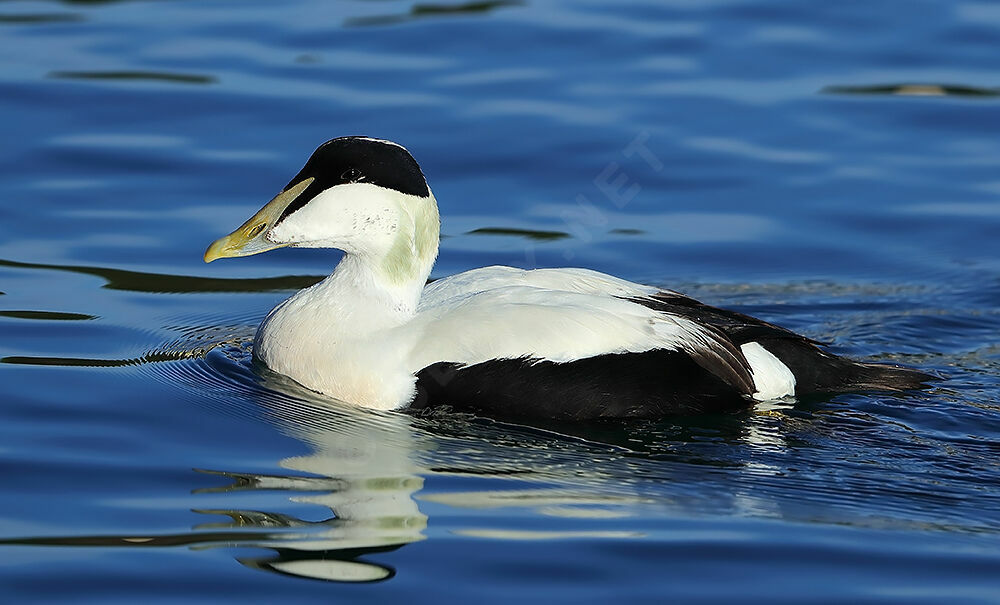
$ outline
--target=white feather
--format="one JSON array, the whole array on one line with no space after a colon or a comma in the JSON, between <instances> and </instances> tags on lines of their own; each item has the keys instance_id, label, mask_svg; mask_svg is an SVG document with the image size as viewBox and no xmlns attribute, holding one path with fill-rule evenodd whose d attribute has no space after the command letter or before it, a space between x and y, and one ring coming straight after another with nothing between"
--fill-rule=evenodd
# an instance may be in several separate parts
<instances>
[{"instance_id":1,"label":"white feather","mask_svg":"<svg viewBox=\"0 0 1000 605\"><path fill-rule=\"evenodd\" d=\"M576 292L602 296L633 297L649 296L663 290L654 287L638 284L588 269L578 268L543 269L527 270L504 266L491 266L471 270L435 281L427 286L422 293L420 308L428 308L442 304L446 299L507 287L527 286L554 291Z\"/></svg>"},{"instance_id":2,"label":"white feather","mask_svg":"<svg viewBox=\"0 0 1000 605\"><path fill-rule=\"evenodd\" d=\"M794 395L796 382L795 377L791 370L775 356L757 342L750 342L742 345L741 350L750 365L756 390L753 396L755 400L762 401L771 400Z\"/></svg>"},{"instance_id":3,"label":"white feather","mask_svg":"<svg viewBox=\"0 0 1000 605\"><path fill-rule=\"evenodd\" d=\"M479 363L490 359L529 357L534 359L565 362L612 352L641 352L659 348L675 350L686 347L702 347L704 343L715 339L707 330L687 319L658 312L608 293L586 293L527 286L508 286L448 297L435 305L420 305L418 314L407 327L417 337L410 359L414 371L443 360L467 364Z\"/></svg>"}]
</instances>

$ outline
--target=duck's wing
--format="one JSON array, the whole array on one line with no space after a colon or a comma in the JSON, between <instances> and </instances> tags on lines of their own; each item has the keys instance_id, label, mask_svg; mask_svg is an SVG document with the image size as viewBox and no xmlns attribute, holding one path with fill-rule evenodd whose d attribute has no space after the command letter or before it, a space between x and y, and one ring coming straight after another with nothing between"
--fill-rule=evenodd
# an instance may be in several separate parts
<instances>
[{"instance_id":1,"label":"duck's wing","mask_svg":"<svg viewBox=\"0 0 1000 605\"><path fill-rule=\"evenodd\" d=\"M700 324L720 330L735 343L740 345L760 339L793 339L816 344L822 344L781 327L741 313L713 307L674 291L632 282L592 270L580 268L558 268L526 270L503 266L492 266L472 270L435 281L427 286L422 295L420 307L428 309L459 299L489 291L513 287L530 287L552 292L572 292L602 297L625 298L654 310L685 318Z\"/></svg>"},{"instance_id":2,"label":"duck's wing","mask_svg":"<svg viewBox=\"0 0 1000 605\"><path fill-rule=\"evenodd\" d=\"M410 369L415 374L442 362L465 372L479 365L513 361L518 365L546 364L565 365L610 355L627 355L657 351L677 353L676 359L685 358L694 368L701 368L738 395L752 395L754 386L749 364L740 349L719 330L678 315L648 307L624 297L521 285L502 287L440 298L437 305L424 304L414 321L405 328L413 335ZM668 375L670 368L664 367L660 375Z\"/></svg>"},{"instance_id":3,"label":"duck's wing","mask_svg":"<svg viewBox=\"0 0 1000 605\"><path fill-rule=\"evenodd\" d=\"M601 296L628 298L648 297L659 293L682 296L675 292L631 282L592 270L580 268L550 268L527 270L503 266L491 266L475 269L437 280L427 285L421 296L420 307L427 309L439 306L450 300L458 299L488 291L512 287L527 287L538 288L548 291L571 292Z\"/></svg>"},{"instance_id":4,"label":"duck's wing","mask_svg":"<svg viewBox=\"0 0 1000 605\"><path fill-rule=\"evenodd\" d=\"M725 333L728 338L738 345L764 340L787 339L815 345L824 344L781 327L748 315L707 305L687 296L667 290L659 290L652 295L633 298L636 302L652 309L685 317L698 323L711 326Z\"/></svg>"}]
</instances>

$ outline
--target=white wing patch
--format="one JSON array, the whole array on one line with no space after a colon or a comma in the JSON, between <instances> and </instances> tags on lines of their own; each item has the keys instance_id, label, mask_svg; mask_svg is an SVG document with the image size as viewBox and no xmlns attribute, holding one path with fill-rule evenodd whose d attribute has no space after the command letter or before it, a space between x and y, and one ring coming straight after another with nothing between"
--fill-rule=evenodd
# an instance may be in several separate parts
<instances>
[{"instance_id":1,"label":"white wing patch","mask_svg":"<svg viewBox=\"0 0 1000 605\"><path fill-rule=\"evenodd\" d=\"M794 395L796 382L795 377L789 368L776 357L757 342L751 342L742 344L741 349L746 359L750 364L756 391L752 397L759 401L778 399L782 397Z\"/></svg>"}]
</instances>

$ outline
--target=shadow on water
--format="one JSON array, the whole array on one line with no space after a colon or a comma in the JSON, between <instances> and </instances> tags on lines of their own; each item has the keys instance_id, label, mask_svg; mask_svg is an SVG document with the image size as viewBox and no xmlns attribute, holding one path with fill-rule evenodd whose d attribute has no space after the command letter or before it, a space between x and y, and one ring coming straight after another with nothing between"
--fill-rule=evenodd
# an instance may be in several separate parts
<instances>
[{"instance_id":1,"label":"shadow on water","mask_svg":"<svg viewBox=\"0 0 1000 605\"><path fill-rule=\"evenodd\" d=\"M432 17L478 14L488 13L500 8L523 6L526 2L515 0L487 0L455 4L414 4L407 13L348 18L343 25L350 27L369 26L381 26L399 24L423 18Z\"/></svg>"},{"instance_id":2,"label":"shadow on water","mask_svg":"<svg viewBox=\"0 0 1000 605\"><path fill-rule=\"evenodd\" d=\"M7 356L0 359L0 363L19 365L72 367L127 367L150 363L182 360L197 355L197 353L179 352L151 352L138 357L118 359L63 357L27 356Z\"/></svg>"},{"instance_id":3,"label":"shadow on water","mask_svg":"<svg viewBox=\"0 0 1000 605\"><path fill-rule=\"evenodd\" d=\"M70 23L80 22L84 20L84 16L73 13L24 13L20 14L8 14L0 15L0 25L21 25Z\"/></svg>"},{"instance_id":4,"label":"shadow on water","mask_svg":"<svg viewBox=\"0 0 1000 605\"><path fill-rule=\"evenodd\" d=\"M100 277L106 281L103 287L108 289L150 293L257 293L296 290L310 286L321 280L326 276L285 276L269 278L214 278L128 271L119 269L99 267L27 263L0 259L0 267L63 271Z\"/></svg>"},{"instance_id":5,"label":"shadow on water","mask_svg":"<svg viewBox=\"0 0 1000 605\"><path fill-rule=\"evenodd\" d=\"M0 317L5 317L19 319L50 321L84 321L97 319L97 317L92 315L76 313L27 310L0 310Z\"/></svg>"},{"instance_id":6,"label":"shadow on water","mask_svg":"<svg viewBox=\"0 0 1000 605\"><path fill-rule=\"evenodd\" d=\"M53 71L48 73L48 77L58 79L93 80L134 81L148 81L187 84L213 84L219 81L216 77L204 75L133 70L126 71Z\"/></svg>"},{"instance_id":7,"label":"shadow on water","mask_svg":"<svg viewBox=\"0 0 1000 605\"><path fill-rule=\"evenodd\" d=\"M136 0L57 0L59 3L80 6L95 6L115 4L138 1Z\"/></svg>"},{"instance_id":8,"label":"shadow on water","mask_svg":"<svg viewBox=\"0 0 1000 605\"><path fill-rule=\"evenodd\" d=\"M891 84L857 85L831 85L824 88L819 92L829 94L860 95L928 96L990 97L1000 96L1000 89L956 84L913 83L893 83Z\"/></svg>"},{"instance_id":9,"label":"shadow on water","mask_svg":"<svg viewBox=\"0 0 1000 605\"><path fill-rule=\"evenodd\" d=\"M475 229L466 233L466 235L493 235L514 236L537 241L551 241L563 239L571 237L569 233L558 231L535 230L512 228L490 227L484 227Z\"/></svg>"}]
</instances>

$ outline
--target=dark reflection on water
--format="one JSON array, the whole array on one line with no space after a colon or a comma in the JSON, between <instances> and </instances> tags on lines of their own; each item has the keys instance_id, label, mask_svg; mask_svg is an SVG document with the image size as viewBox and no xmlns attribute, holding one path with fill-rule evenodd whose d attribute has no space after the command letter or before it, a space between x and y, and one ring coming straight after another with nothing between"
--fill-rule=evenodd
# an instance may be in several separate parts
<instances>
[{"instance_id":1,"label":"dark reflection on water","mask_svg":"<svg viewBox=\"0 0 1000 605\"><path fill-rule=\"evenodd\" d=\"M138 365L143 363L184 359L184 354L163 353L159 354L153 353L136 358L122 359L108 359L86 358L24 356L8 356L0 358L0 363L20 365L54 366L69 367L124 367Z\"/></svg>"},{"instance_id":2,"label":"dark reflection on water","mask_svg":"<svg viewBox=\"0 0 1000 605\"><path fill-rule=\"evenodd\" d=\"M6 317L33 320L58 321L83 321L97 319L95 316L78 313L71 313L47 311L29 310L0 310L0 317Z\"/></svg>"},{"instance_id":3,"label":"dark reflection on water","mask_svg":"<svg viewBox=\"0 0 1000 605\"><path fill-rule=\"evenodd\" d=\"M202 75L165 72L141 71L53 71L48 74L49 78L64 79L92 80L133 81L150 81L189 84L212 84L218 81L217 77Z\"/></svg>"},{"instance_id":4,"label":"dark reflection on water","mask_svg":"<svg viewBox=\"0 0 1000 605\"><path fill-rule=\"evenodd\" d=\"M83 16L72 13L23 13L21 14L0 14L0 24L26 25L31 24L40 24L69 23L78 22L83 20Z\"/></svg>"},{"instance_id":5,"label":"dark reflection on water","mask_svg":"<svg viewBox=\"0 0 1000 605\"><path fill-rule=\"evenodd\" d=\"M569 233L558 231L549 231L493 227L481 227L468 232L467 235L499 235L520 237L532 240L543 241L552 241L571 237Z\"/></svg>"},{"instance_id":6,"label":"dark reflection on water","mask_svg":"<svg viewBox=\"0 0 1000 605\"><path fill-rule=\"evenodd\" d=\"M108 4L112 4L132 2L137 0L55 0L60 3L83 6L98 6Z\"/></svg>"},{"instance_id":7,"label":"dark reflection on water","mask_svg":"<svg viewBox=\"0 0 1000 605\"><path fill-rule=\"evenodd\" d=\"M821 92L833 94L866 95L932 96L988 97L1000 96L1000 89L954 84L908 83L900 83L898 84L851 85L833 85L823 88Z\"/></svg>"},{"instance_id":8,"label":"dark reflection on water","mask_svg":"<svg viewBox=\"0 0 1000 605\"><path fill-rule=\"evenodd\" d=\"M202 277L138 272L102 267L70 266L19 262L0 259L0 267L53 270L92 275L103 278L106 282L103 287L114 290L155 293L197 293L220 292L259 292L296 290L313 285L325 276L299 276L295 275L269 278L235 279L231 278L208 278Z\"/></svg>"},{"instance_id":9,"label":"dark reflection on water","mask_svg":"<svg viewBox=\"0 0 1000 605\"><path fill-rule=\"evenodd\" d=\"M499 8L522 6L526 2L515 0L488 0L453 4L413 4L407 13L358 17L350 18L344 21L344 26L379 26L399 24L421 18L460 15L464 15L488 13Z\"/></svg>"}]
</instances>

